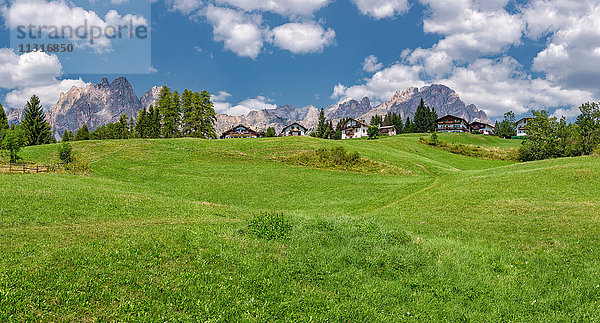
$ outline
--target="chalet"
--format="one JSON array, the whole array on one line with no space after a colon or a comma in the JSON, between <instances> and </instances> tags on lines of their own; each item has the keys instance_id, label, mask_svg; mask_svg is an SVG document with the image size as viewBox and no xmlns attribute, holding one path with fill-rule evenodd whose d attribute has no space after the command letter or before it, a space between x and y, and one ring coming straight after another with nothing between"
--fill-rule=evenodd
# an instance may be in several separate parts
<instances>
[{"instance_id":1,"label":"chalet","mask_svg":"<svg viewBox=\"0 0 600 323\"><path fill-rule=\"evenodd\" d=\"M296 122L283 128L281 135L282 136L305 136L307 132L307 129L303 126Z\"/></svg>"},{"instance_id":2,"label":"chalet","mask_svg":"<svg viewBox=\"0 0 600 323\"><path fill-rule=\"evenodd\" d=\"M494 133L495 127L489 124L477 121L470 124L471 132L474 133L482 134L487 135L494 135Z\"/></svg>"},{"instance_id":3,"label":"chalet","mask_svg":"<svg viewBox=\"0 0 600 323\"><path fill-rule=\"evenodd\" d=\"M350 119L345 120L341 127L342 135L342 139L359 138L368 136L367 132L369 125L360 120L350 118Z\"/></svg>"},{"instance_id":4,"label":"chalet","mask_svg":"<svg viewBox=\"0 0 600 323\"><path fill-rule=\"evenodd\" d=\"M239 125L223 133L220 138L223 139L244 138L256 138L260 137L258 132L254 131L251 129L243 125Z\"/></svg>"},{"instance_id":5,"label":"chalet","mask_svg":"<svg viewBox=\"0 0 600 323\"><path fill-rule=\"evenodd\" d=\"M466 133L470 132L470 127L469 123L465 120L461 118L450 115L447 115L443 117L436 120L437 127L436 128L436 132L461 132Z\"/></svg>"},{"instance_id":6,"label":"chalet","mask_svg":"<svg viewBox=\"0 0 600 323\"><path fill-rule=\"evenodd\" d=\"M527 128L527 124L528 124L530 120L535 119L532 117L525 117L516 122L517 130L517 137L526 136L528 135Z\"/></svg>"},{"instance_id":7,"label":"chalet","mask_svg":"<svg viewBox=\"0 0 600 323\"><path fill-rule=\"evenodd\" d=\"M390 126L380 126L379 129L380 133L383 135L393 136L397 134L397 131L396 126L392 125Z\"/></svg>"}]
</instances>

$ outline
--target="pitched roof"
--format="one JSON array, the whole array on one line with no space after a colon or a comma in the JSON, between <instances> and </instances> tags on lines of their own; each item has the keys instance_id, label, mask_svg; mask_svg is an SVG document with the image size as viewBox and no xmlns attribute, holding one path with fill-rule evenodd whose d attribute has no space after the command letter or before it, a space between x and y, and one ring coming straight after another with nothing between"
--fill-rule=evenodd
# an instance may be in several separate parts
<instances>
[{"instance_id":1,"label":"pitched roof","mask_svg":"<svg viewBox=\"0 0 600 323\"><path fill-rule=\"evenodd\" d=\"M369 127L369 125L364 122L363 121L351 118L347 118L349 119L346 119L342 125L343 128L348 122L353 121L357 122L357 124L367 127Z\"/></svg>"},{"instance_id":2,"label":"pitched roof","mask_svg":"<svg viewBox=\"0 0 600 323\"><path fill-rule=\"evenodd\" d=\"M463 121L468 124L469 124L465 119L448 114L449 115L442 116L444 117L439 118L435 121L436 123L442 120L443 119L450 117Z\"/></svg>"},{"instance_id":3,"label":"pitched roof","mask_svg":"<svg viewBox=\"0 0 600 323\"><path fill-rule=\"evenodd\" d=\"M487 125L485 126L495 127L494 125L478 121L475 121L470 124L472 126L476 124Z\"/></svg>"},{"instance_id":4,"label":"pitched roof","mask_svg":"<svg viewBox=\"0 0 600 323\"><path fill-rule=\"evenodd\" d=\"M294 125L297 125L304 129L306 132L307 130L307 128L300 124L301 123L295 122L283 128L282 132L286 131L284 130Z\"/></svg>"}]
</instances>

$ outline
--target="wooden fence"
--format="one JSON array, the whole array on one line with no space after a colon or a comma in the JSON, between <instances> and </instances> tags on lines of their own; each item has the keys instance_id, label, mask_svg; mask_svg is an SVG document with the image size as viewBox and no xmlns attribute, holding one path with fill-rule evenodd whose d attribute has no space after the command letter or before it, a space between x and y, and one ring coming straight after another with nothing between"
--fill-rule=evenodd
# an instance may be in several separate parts
<instances>
[{"instance_id":1,"label":"wooden fence","mask_svg":"<svg viewBox=\"0 0 600 323\"><path fill-rule=\"evenodd\" d=\"M42 173L54 171L64 165L64 163L60 163L56 165L34 165L36 166L25 164L21 164L11 163L8 165L0 165L0 168L8 168L8 172L27 173L31 172L34 173Z\"/></svg>"}]
</instances>

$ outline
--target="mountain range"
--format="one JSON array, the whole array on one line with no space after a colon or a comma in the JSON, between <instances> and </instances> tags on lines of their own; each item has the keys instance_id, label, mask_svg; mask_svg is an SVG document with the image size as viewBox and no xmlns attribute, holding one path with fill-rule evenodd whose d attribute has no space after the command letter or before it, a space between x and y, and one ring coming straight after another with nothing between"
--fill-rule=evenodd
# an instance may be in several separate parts
<instances>
[{"instance_id":1,"label":"mountain range","mask_svg":"<svg viewBox=\"0 0 600 323\"><path fill-rule=\"evenodd\" d=\"M58 140L65 130L75 131L85 124L89 127L91 131L104 124L118 121L122 114L135 118L140 108L146 108L157 102L161 87L154 87L140 97L136 95L129 81L124 77L120 77L110 82L105 77L99 84L90 84L84 87L73 87L68 92L60 94L59 101L45 114ZM471 122L476 120L491 123L485 112L472 105L466 105L455 91L444 85L434 84L420 88L412 87L395 93L391 99L373 107L368 96L360 100L346 99L324 108L324 113L327 118L336 122L341 118L348 117L369 121L372 116L393 113L400 114L403 119L412 118L421 99L429 106L434 108L439 116L451 114ZM320 111L317 107L311 105L300 108L296 108L290 105L283 105L273 109L252 111L244 116L217 115L216 130L221 132L239 124L243 124L257 130L264 130L269 127L274 127L278 133L288 124L299 122L309 129L316 128ZM20 123L23 115L23 109L9 109L7 116L10 123Z\"/></svg>"}]
</instances>

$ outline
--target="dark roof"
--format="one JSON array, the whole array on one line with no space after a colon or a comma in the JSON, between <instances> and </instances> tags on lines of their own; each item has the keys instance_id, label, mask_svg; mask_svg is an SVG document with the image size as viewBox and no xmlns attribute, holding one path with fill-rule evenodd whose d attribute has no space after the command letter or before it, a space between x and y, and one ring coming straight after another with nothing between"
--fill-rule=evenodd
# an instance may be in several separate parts
<instances>
[{"instance_id":1,"label":"dark roof","mask_svg":"<svg viewBox=\"0 0 600 323\"><path fill-rule=\"evenodd\" d=\"M257 135L258 135L258 133L250 128L241 124L240 124L224 132L221 136L221 138L223 138L228 134L232 132L236 129L242 127L249 131L247 132L253 133Z\"/></svg>"},{"instance_id":2,"label":"dark roof","mask_svg":"<svg viewBox=\"0 0 600 323\"><path fill-rule=\"evenodd\" d=\"M304 129L306 132L307 130L307 128L300 124L301 123L295 122L283 128L282 132L286 131L284 130L294 125L297 125Z\"/></svg>"},{"instance_id":3,"label":"dark roof","mask_svg":"<svg viewBox=\"0 0 600 323\"><path fill-rule=\"evenodd\" d=\"M364 122L363 121L351 118L347 118L349 119L346 119L342 125L342 127L346 125L346 123L350 121L354 121L358 123L360 125L362 125L368 127L370 126Z\"/></svg>"},{"instance_id":4,"label":"dark roof","mask_svg":"<svg viewBox=\"0 0 600 323\"><path fill-rule=\"evenodd\" d=\"M475 121L470 124L472 126L476 124L487 125L485 126L495 127L495 126L490 124L478 121Z\"/></svg>"},{"instance_id":5,"label":"dark roof","mask_svg":"<svg viewBox=\"0 0 600 323\"><path fill-rule=\"evenodd\" d=\"M468 124L469 124L465 119L451 115L448 114L443 117L437 119L436 122L436 123L444 119L449 117L463 121Z\"/></svg>"},{"instance_id":6,"label":"dark roof","mask_svg":"<svg viewBox=\"0 0 600 323\"><path fill-rule=\"evenodd\" d=\"M393 128L397 130L397 129L395 125L392 125L388 126L380 126L379 129L384 129Z\"/></svg>"}]
</instances>

